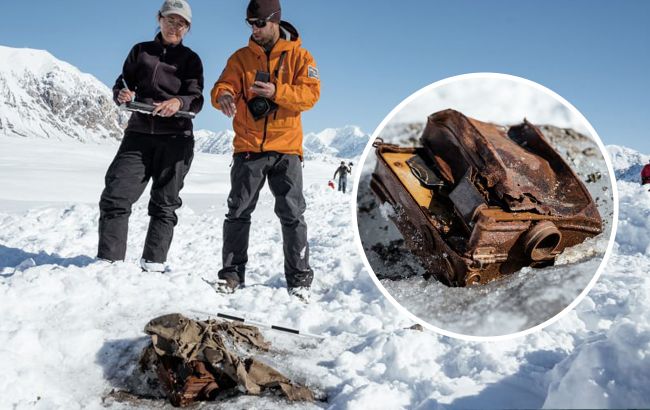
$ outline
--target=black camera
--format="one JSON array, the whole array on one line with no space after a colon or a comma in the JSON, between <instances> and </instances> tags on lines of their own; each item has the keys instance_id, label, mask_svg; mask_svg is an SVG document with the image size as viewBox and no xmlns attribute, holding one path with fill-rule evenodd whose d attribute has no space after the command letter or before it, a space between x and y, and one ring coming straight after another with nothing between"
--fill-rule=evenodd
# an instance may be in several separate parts
<instances>
[{"instance_id":1,"label":"black camera","mask_svg":"<svg viewBox=\"0 0 650 410\"><path fill-rule=\"evenodd\" d=\"M269 99L264 97L260 97L258 96L248 101L247 104L249 110L256 121L265 117L273 113L278 109L278 105Z\"/></svg>"},{"instance_id":2,"label":"black camera","mask_svg":"<svg viewBox=\"0 0 650 410\"><path fill-rule=\"evenodd\" d=\"M258 96L247 101L247 106L253 117L256 121L265 117L278 110L278 105L270 99L264 97ZM256 71L255 81L266 82L270 82L270 73L266 72Z\"/></svg>"}]
</instances>

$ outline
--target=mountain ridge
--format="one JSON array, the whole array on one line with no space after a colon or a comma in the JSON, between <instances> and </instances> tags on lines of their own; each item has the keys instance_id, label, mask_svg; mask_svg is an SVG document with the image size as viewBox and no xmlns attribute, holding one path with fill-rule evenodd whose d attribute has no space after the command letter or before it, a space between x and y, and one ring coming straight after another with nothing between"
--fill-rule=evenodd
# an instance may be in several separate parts
<instances>
[{"instance_id":1,"label":"mountain ridge","mask_svg":"<svg viewBox=\"0 0 650 410\"><path fill-rule=\"evenodd\" d=\"M45 50L23 49L0 46L0 135L54 139L72 139L84 142L100 142L108 140L116 141L120 139L129 115L119 110L112 100L112 93L109 88L90 74L83 73L72 65L55 57Z\"/></svg>"}]
</instances>

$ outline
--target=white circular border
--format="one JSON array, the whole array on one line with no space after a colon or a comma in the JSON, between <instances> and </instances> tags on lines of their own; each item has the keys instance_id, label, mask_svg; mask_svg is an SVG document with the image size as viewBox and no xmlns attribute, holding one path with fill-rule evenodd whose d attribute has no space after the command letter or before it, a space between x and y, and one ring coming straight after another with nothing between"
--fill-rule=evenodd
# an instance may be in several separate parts
<instances>
[{"instance_id":1,"label":"white circular border","mask_svg":"<svg viewBox=\"0 0 650 410\"><path fill-rule=\"evenodd\" d=\"M424 87L410 95L395 107L376 128L361 156L353 187L351 206L355 242L365 267L377 287L386 298L402 313L415 322L428 329L449 337L476 342L488 342L508 340L527 335L544 328L554 323L580 303L596 283L612 253L618 224L619 200L614 170L609 156L599 136L586 118L571 104L555 92L535 82L519 77L507 74L484 72L464 74L446 78ZM478 78L506 79L530 86L554 98L566 107L581 119L597 144L605 160L609 174L612 188L613 204L613 218L609 242L604 256L591 281L573 302L556 315L537 325L522 331L505 335L491 336L473 336L449 331L433 325L417 317L395 300L380 282L369 263L362 245L357 220L357 197L363 166L372 148L372 144L384 128L403 107L418 97L438 87L460 80Z\"/></svg>"}]
</instances>

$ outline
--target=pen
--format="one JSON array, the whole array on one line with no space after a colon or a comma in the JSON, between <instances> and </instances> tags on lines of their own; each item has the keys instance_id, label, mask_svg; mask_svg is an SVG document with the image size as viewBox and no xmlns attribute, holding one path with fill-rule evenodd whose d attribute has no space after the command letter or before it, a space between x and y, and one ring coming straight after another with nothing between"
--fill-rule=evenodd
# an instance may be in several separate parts
<instances>
[{"instance_id":1,"label":"pen","mask_svg":"<svg viewBox=\"0 0 650 410\"><path fill-rule=\"evenodd\" d=\"M123 76L122 78L122 82L124 86L125 89L129 90L128 84L126 82ZM133 95L131 99L131 101L134 101L135 97L135 95Z\"/></svg>"}]
</instances>

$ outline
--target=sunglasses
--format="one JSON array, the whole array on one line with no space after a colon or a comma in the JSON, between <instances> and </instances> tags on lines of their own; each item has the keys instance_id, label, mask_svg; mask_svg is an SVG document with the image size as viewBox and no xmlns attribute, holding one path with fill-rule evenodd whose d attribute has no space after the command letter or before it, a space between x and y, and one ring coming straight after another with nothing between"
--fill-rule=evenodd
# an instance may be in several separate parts
<instances>
[{"instance_id":1,"label":"sunglasses","mask_svg":"<svg viewBox=\"0 0 650 410\"><path fill-rule=\"evenodd\" d=\"M256 26L254 27L260 28L264 28L274 15L278 13L278 11L271 13L267 18L263 19L257 19L259 18L251 19L245 19L246 23L251 27Z\"/></svg>"},{"instance_id":2,"label":"sunglasses","mask_svg":"<svg viewBox=\"0 0 650 410\"><path fill-rule=\"evenodd\" d=\"M165 23L172 28L179 31L183 30L188 28L188 25L186 21L182 19L178 19L167 16L168 17L162 17L163 22Z\"/></svg>"}]
</instances>

